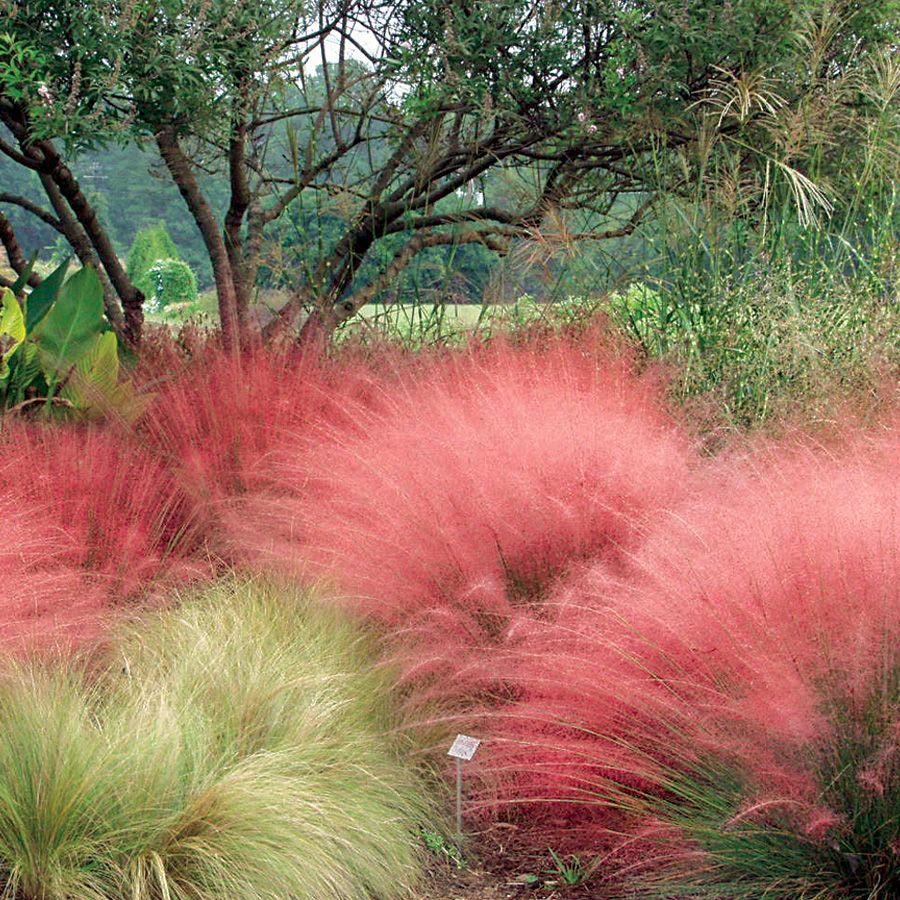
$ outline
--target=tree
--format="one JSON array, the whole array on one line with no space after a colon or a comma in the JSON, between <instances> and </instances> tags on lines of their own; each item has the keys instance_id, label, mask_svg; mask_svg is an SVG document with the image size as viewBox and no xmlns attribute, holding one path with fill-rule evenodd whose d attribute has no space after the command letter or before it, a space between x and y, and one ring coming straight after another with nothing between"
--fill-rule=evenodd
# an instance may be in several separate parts
<instances>
[{"instance_id":1,"label":"tree","mask_svg":"<svg viewBox=\"0 0 900 900\"><path fill-rule=\"evenodd\" d=\"M178 259L178 252L164 224L160 222L153 226L145 228L138 232L128 254L127 271L130 279L139 286L145 296L153 295L154 291L150 270L158 260L171 259Z\"/></svg>"},{"instance_id":2,"label":"tree","mask_svg":"<svg viewBox=\"0 0 900 900\"><path fill-rule=\"evenodd\" d=\"M316 223L317 244L292 280L290 299L269 328L269 335L291 334L306 309L305 337L318 342L385 288L418 256L437 247L477 246L496 255L554 228L568 241L609 239L629 234L651 213L658 198L685 188L694 156L712 146L730 150L739 167L783 174L802 202L822 202L777 132L820 88L822 73L846 70L891 37L883 23L897 4L845 4L831 16L814 72L796 65L807 53L797 42L810 20L814 27L833 5L820 0L749 0L676 4L663 0L460 0L318 0L310 5L291 0L198 0L104 6L81 0L22 0L16 5L0 73L0 118L16 140L0 146L9 158L38 172L53 208L52 219L80 255L98 260L124 310L126 330L139 326L139 294L111 255L97 218L61 156L116 139L153 141L201 233L212 265L225 343L237 347L252 340L249 306L269 241L286 211L302 206ZM481 196L470 187L498 170L508 173L515 187L497 196ZM211 171L228 183L225 215L217 215L201 175ZM590 212L590 230L573 230L571 212Z\"/></svg>"},{"instance_id":3,"label":"tree","mask_svg":"<svg viewBox=\"0 0 900 900\"><path fill-rule=\"evenodd\" d=\"M116 331L129 343L137 343L141 331L143 295L132 285L96 210L67 163L67 157L101 143L117 130L120 118L108 95L117 82L115 71L124 54L124 45L111 39L117 33L108 26L107 5L82 3L32 4L2 0L4 31L0 36L0 120L10 138L0 136L0 151L23 168L38 175L51 209L40 207L18 194L4 194L4 201L27 209L64 236L83 265L97 266L103 284L105 312Z\"/></svg>"}]
</instances>

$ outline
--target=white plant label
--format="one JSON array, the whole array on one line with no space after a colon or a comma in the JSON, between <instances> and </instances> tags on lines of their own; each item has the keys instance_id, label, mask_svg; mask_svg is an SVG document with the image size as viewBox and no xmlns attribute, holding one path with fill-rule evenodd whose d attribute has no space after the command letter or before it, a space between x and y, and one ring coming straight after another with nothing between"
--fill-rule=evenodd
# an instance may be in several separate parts
<instances>
[{"instance_id":1,"label":"white plant label","mask_svg":"<svg viewBox=\"0 0 900 900\"><path fill-rule=\"evenodd\" d=\"M457 759L468 761L472 760L481 743L480 739L461 734L458 734L448 752L448 755Z\"/></svg>"}]
</instances>

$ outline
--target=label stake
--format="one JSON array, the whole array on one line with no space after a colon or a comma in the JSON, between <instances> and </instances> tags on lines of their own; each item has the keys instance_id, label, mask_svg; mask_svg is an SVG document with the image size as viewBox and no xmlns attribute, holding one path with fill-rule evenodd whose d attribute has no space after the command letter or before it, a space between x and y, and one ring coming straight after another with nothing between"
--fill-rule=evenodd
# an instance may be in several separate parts
<instances>
[{"instance_id":1,"label":"label stake","mask_svg":"<svg viewBox=\"0 0 900 900\"><path fill-rule=\"evenodd\" d=\"M463 831L462 823L463 773L463 761L469 761L473 758L481 743L480 739L475 738L458 733L447 754L455 759L456 767L456 839L458 846L462 847Z\"/></svg>"}]
</instances>

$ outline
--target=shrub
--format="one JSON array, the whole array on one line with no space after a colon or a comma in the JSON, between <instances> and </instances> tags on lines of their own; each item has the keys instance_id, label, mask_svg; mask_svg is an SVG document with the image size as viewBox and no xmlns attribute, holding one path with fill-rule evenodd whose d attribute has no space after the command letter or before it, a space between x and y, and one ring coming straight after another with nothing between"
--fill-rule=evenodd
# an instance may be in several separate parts
<instances>
[{"instance_id":1,"label":"shrub","mask_svg":"<svg viewBox=\"0 0 900 900\"><path fill-rule=\"evenodd\" d=\"M544 825L539 840L596 851L618 843L611 833L627 827L631 836L622 848L639 896L820 897L889 897L900 888L900 855L896 839L900 817L900 621L897 441L857 445L840 456L784 448L709 472L699 497L659 523L635 557L627 578L614 576L600 564L559 590L554 622L529 623L514 654L521 690L517 704L493 719L497 751L485 777L484 798L524 801L530 823ZM649 864L627 855L637 840L656 848ZM583 814L566 817L545 804L552 797Z\"/></svg>"},{"instance_id":2,"label":"shrub","mask_svg":"<svg viewBox=\"0 0 900 900\"><path fill-rule=\"evenodd\" d=\"M156 306L162 308L177 303L192 303L198 299L196 276L188 264L179 259L164 258L156 260L150 267L148 271L149 280L153 287L153 299Z\"/></svg>"},{"instance_id":3,"label":"shrub","mask_svg":"<svg viewBox=\"0 0 900 900\"><path fill-rule=\"evenodd\" d=\"M214 898L384 898L404 895L417 870L417 831L424 807L417 788L393 755L382 676L371 672L366 649L354 629L294 594L247 584L219 587L184 608L136 625L110 648L110 670L95 672L91 688L70 668L7 668L0 683L0 878L7 895L42 900L179 897L206 900Z\"/></svg>"},{"instance_id":4,"label":"shrub","mask_svg":"<svg viewBox=\"0 0 900 900\"><path fill-rule=\"evenodd\" d=\"M875 419L880 407L896 398L897 375L900 370L900 306L890 278L874 279L879 257L870 234L854 248L843 235L829 234L827 227L806 229L784 243L785 222L773 231L775 246L743 246L740 227L684 238L675 222L662 230L677 242L668 264L651 279L659 289L633 284L625 295L612 294L608 307L614 322L652 358L665 358L678 374L672 381L673 399L690 407L695 418L703 416L706 429L780 427L787 418L807 425L843 418L834 409L838 397L856 412ZM889 245L895 247L896 209L879 221ZM883 260L885 274L897 264Z\"/></svg>"},{"instance_id":5,"label":"shrub","mask_svg":"<svg viewBox=\"0 0 900 900\"><path fill-rule=\"evenodd\" d=\"M149 298L154 296L155 285L150 273L151 268L157 260L179 260L180 255L164 224L161 222L156 225L141 229L137 233L128 254L127 263L127 274L132 283Z\"/></svg>"},{"instance_id":6,"label":"shrub","mask_svg":"<svg viewBox=\"0 0 900 900\"><path fill-rule=\"evenodd\" d=\"M474 345L464 352L425 356L396 374L380 397L354 409L338 427L322 429L315 445L296 449L283 468L287 484L295 486L294 498L284 496L274 514L282 517L278 534L298 534L302 540L282 544L282 560L312 575L334 579L352 603L392 633L407 677L419 682L418 701L430 696L423 686L432 680L443 701L453 704L501 681L494 650L507 642L510 624L524 610L540 619L551 584L568 569L595 555L619 562L641 530L642 516L675 498L688 467L689 442L659 408L654 380L634 376L628 364L594 336ZM459 682L443 681L451 671L457 671Z\"/></svg>"}]
</instances>

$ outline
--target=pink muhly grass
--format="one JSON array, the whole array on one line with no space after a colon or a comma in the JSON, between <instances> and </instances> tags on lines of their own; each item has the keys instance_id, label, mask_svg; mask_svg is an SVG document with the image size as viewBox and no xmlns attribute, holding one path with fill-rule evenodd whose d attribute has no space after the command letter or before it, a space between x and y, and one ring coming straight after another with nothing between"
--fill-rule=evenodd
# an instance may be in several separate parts
<instances>
[{"instance_id":1,"label":"pink muhly grass","mask_svg":"<svg viewBox=\"0 0 900 900\"><path fill-rule=\"evenodd\" d=\"M528 622L510 662L520 678L518 702L488 715L495 739L484 756L483 802L524 801L530 825L552 846L609 847L624 818L660 824L662 854L646 875L646 891L728 884L730 896L803 896L823 890L887 897L900 886L900 861L888 846L900 827L900 491L900 445L894 435L877 442L858 441L840 455L783 447L709 467L697 496L660 520L623 574L600 564L563 584L554 596L556 614L552 622ZM559 807L576 810L560 817Z\"/></svg>"},{"instance_id":2,"label":"pink muhly grass","mask_svg":"<svg viewBox=\"0 0 900 900\"><path fill-rule=\"evenodd\" d=\"M9 428L4 435L0 465L0 489L47 525L57 537L53 550L54 558L88 577L113 603L138 596L157 579L191 574L183 552L194 540L188 509L171 477L156 461L121 437L95 426L21 426Z\"/></svg>"},{"instance_id":3,"label":"pink muhly grass","mask_svg":"<svg viewBox=\"0 0 900 900\"><path fill-rule=\"evenodd\" d=\"M599 557L616 564L634 545L646 516L676 498L690 466L690 443L663 411L655 378L636 376L630 364L595 335L516 343L498 340L463 351L426 355L391 373L383 387L366 395L366 402L345 407L346 417L336 426L320 428L315 440L283 462L285 485L303 485L294 502L282 501L274 529L300 538L280 545L283 563L297 565L304 573L333 581L356 609L376 620L392 637L405 677L419 686L411 699L457 705L476 692L503 687L498 654L517 615L544 617L546 596L556 578L585 559ZM431 682L438 694L423 689Z\"/></svg>"},{"instance_id":4,"label":"pink muhly grass","mask_svg":"<svg viewBox=\"0 0 900 900\"><path fill-rule=\"evenodd\" d=\"M332 400L335 390L352 392L352 365L334 375L334 367L311 356L285 352L259 353L238 357L206 346L175 372L161 379L162 384L147 383L153 391L153 402L136 430L145 448L165 466L191 504L194 520L202 530L212 552L230 561L241 560L255 552L267 504L276 494L273 479L273 462L286 435L303 437L320 417L338 414ZM345 378L335 389L330 385Z\"/></svg>"},{"instance_id":5,"label":"pink muhly grass","mask_svg":"<svg viewBox=\"0 0 900 900\"><path fill-rule=\"evenodd\" d=\"M98 631L98 610L104 606L104 598L100 591L83 580L79 571L65 562L71 550L71 538L54 525L46 523L18 498L0 490L0 520L3 524L3 539L0 545L0 652L15 653L65 649L96 636Z\"/></svg>"}]
</instances>

